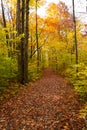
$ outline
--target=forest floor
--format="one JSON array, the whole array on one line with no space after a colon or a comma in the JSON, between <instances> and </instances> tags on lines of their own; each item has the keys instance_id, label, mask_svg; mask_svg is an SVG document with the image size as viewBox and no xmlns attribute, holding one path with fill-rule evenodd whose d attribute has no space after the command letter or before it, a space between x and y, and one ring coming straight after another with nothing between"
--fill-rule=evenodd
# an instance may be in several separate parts
<instances>
[{"instance_id":1,"label":"forest floor","mask_svg":"<svg viewBox=\"0 0 87 130\"><path fill-rule=\"evenodd\" d=\"M84 120L80 118L79 113L80 108L81 110L82 104L79 100L79 98L74 89L67 81L67 80L60 76L55 74L52 70L48 69L43 70L43 74L40 80L36 81L36 82L29 85L23 89L17 94L7 100L7 98L3 103L2 108L0 111L0 130L82 130L85 124L84 125Z\"/></svg>"}]
</instances>

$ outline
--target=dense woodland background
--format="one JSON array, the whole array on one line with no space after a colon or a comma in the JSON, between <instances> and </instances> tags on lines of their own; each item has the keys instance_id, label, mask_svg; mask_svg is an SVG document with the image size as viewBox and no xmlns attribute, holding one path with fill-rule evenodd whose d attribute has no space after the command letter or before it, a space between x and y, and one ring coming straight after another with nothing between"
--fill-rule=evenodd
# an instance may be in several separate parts
<instances>
[{"instance_id":1,"label":"dense woodland background","mask_svg":"<svg viewBox=\"0 0 87 130\"><path fill-rule=\"evenodd\" d=\"M68 78L69 82L74 85L75 88L78 93L79 91L80 97L81 95L81 100L86 102L87 98L87 24L82 23L77 17L75 17L74 1L73 0L72 5L73 9L71 14L68 9L68 8L65 3L61 1L57 4L53 3L49 4L49 5L46 10L46 16L44 17L39 16L37 13L38 8L39 8L44 5L46 1L42 0L1 0L0 21L0 77L0 94L1 94L0 98L1 100L5 97L7 97L9 93L14 94L18 92L19 90L18 83L25 85L29 82L34 81L41 77L41 73L43 69L43 68L50 67L57 73L58 73ZM85 108L85 113L87 113L87 104ZM84 28L84 31L80 31L83 30Z\"/></svg>"}]
</instances>

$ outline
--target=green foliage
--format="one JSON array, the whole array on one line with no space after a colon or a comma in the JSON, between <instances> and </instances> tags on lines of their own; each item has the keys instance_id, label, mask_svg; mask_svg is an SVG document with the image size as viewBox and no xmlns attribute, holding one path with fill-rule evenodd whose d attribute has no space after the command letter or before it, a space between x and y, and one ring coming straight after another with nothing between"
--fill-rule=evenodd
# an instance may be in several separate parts
<instances>
[{"instance_id":1,"label":"green foliage","mask_svg":"<svg viewBox=\"0 0 87 130\"><path fill-rule=\"evenodd\" d=\"M35 60L36 61L31 62L33 61L29 62L29 68L28 66L29 70L28 68L29 77L29 81L35 81L40 78L41 74L41 68L40 67L38 68L39 72L37 72L37 61Z\"/></svg>"},{"instance_id":2,"label":"green foliage","mask_svg":"<svg viewBox=\"0 0 87 130\"><path fill-rule=\"evenodd\" d=\"M83 101L84 99L86 102L87 98L87 67L84 63L80 63L80 64L72 66L68 69L67 70L66 72L68 77L69 77L69 81L73 84L76 90L80 95ZM76 69L78 66L78 71L76 74Z\"/></svg>"},{"instance_id":3,"label":"green foliage","mask_svg":"<svg viewBox=\"0 0 87 130\"><path fill-rule=\"evenodd\" d=\"M58 71L63 75L65 75L65 71L69 66L71 63L70 54L66 52L62 53L61 54L58 59L59 59L58 67ZM67 61L67 59L68 59L68 60Z\"/></svg>"},{"instance_id":4,"label":"green foliage","mask_svg":"<svg viewBox=\"0 0 87 130\"><path fill-rule=\"evenodd\" d=\"M55 53L54 54L55 50L53 53L51 57L51 67L55 70L62 75L66 75L66 68L67 70L72 63L71 62L71 54L67 52L69 51L65 50L60 50L62 51L58 51ZM72 54L72 59L73 61L74 57Z\"/></svg>"},{"instance_id":5,"label":"green foliage","mask_svg":"<svg viewBox=\"0 0 87 130\"><path fill-rule=\"evenodd\" d=\"M1 71L0 75L1 77L6 78L11 78L16 77L17 73L17 63L15 59L9 58L7 57L2 59L2 63L0 65L0 73Z\"/></svg>"},{"instance_id":6,"label":"green foliage","mask_svg":"<svg viewBox=\"0 0 87 130\"><path fill-rule=\"evenodd\" d=\"M0 90L4 91L3 90L6 88L4 87L9 85L8 84L9 80L10 80L16 77L18 73L18 69L17 66L18 68L17 61L17 52L16 48L17 44L16 43L19 42L20 42L20 41L24 36L24 34L22 34L18 37L15 36L15 39L13 36L13 39L9 37L8 41L8 46L6 43L6 34L8 34L8 36L10 36L14 34L18 34L17 33L15 30L11 30L11 28L2 28L0 31ZM15 48L13 48L14 45L13 44L15 43ZM8 56L10 52L10 57L8 57Z\"/></svg>"},{"instance_id":7,"label":"green foliage","mask_svg":"<svg viewBox=\"0 0 87 130\"><path fill-rule=\"evenodd\" d=\"M10 80L16 77L17 75L17 63L15 59L9 58L2 55L0 55L0 62L1 60L0 69L0 90L4 91L2 90L4 90L7 85L8 87L8 84L9 80Z\"/></svg>"},{"instance_id":8,"label":"green foliage","mask_svg":"<svg viewBox=\"0 0 87 130\"><path fill-rule=\"evenodd\" d=\"M15 80L18 72L17 71L17 62L16 58L12 58L7 56L7 49L6 44L5 46L4 43L2 48L0 48L1 52L0 50L0 100L2 100L4 98L8 97L9 94L12 94L17 92L18 90L15 86L15 85L12 86L9 84L10 82ZM6 52L2 50L5 49L6 51ZM12 89L13 88L15 89Z\"/></svg>"},{"instance_id":9,"label":"green foliage","mask_svg":"<svg viewBox=\"0 0 87 130\"><path fill-rule=\"evenodd\" d=\"M0 27L0 44L3 43L5 43L5 33L4 29L1 29Z\"/></svg>"}]
</instances>

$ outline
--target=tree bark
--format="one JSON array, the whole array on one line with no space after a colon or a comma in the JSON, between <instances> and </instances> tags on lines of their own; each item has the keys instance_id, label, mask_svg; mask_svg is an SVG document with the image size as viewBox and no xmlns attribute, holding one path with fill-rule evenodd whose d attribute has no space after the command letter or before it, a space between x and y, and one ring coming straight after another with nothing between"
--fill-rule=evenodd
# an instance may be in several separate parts
<instances>
[{"instance_id":1,"label":"tree bark","mask_svg":"<svg viewBox=\"0 0 87 130\"><path fill-rule=\"evenodd\" d=\"M28 28L29 18L29 0L24 1L26 0L19 1L21 0L17 0L17 23L16 22L17 26L18 36L21 34L24 34L24 37L21 38L20 45L18 47L19 51L18 58L18 65L19 79L21 84L26 84L28 81L28 42L29 32Z\"/></svg>"},{"instance_id":2,"label":"tree bark","mask_svg":"<svg viewBox=\"0 0 87 130\"><path fill-rule=\"evenodd\" d=\"M26 5L25 9L26 7L25 17L26 21L25 19L25 41L24 54L24 60L25 58L24 63L24 82L27 83L28 81L28 45L29 31L29 0L26 0Z\"/></svg>"},{"instance_id":3,"label":"tree bark","mask_svg":"<svg viewBox=\"0 0 87 130\"><path fill-rule=\"evenodd\" d=\"M36 0L35 11L36 9L36 40L37 52L37 73L39 69L39 48L38 35L38 24L37 11L37 4L38 0Z\"/></svg>"},{"instance_id":4,"label":"tree bark","mask_svg":"<svg viewBox=\"0 0 87 130\"><path fill-rule=\"evenodd\" d=\"M73 18L74 30L74 36L75 48L76 60L76 64L78 64L78 50L77 37L76 29L76 25L75 12L75 7L74 0L72 0L73 8ZM76 72L78 72L78 66L76 69Z\"/></svg>"}]
</instances>

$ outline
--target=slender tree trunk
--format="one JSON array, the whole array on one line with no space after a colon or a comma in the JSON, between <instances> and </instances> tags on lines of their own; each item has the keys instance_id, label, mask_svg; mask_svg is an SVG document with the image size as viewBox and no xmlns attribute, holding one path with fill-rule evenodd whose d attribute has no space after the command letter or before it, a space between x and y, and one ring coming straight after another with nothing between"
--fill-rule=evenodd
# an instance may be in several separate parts
<instances>
[{"instance_id":1,"label":"slender tree trunk","mask_svg":"<svg viewBox=\"0 0 87 130\"><path fill-rule=\"evenodd\" d=\"M24 63L24 82L27 83L28 81L28 45L29 31L29 0L26 0L26 5L25 9L26 7L25 18L26 19L25 22L26 20L25 25L25 46L24 49L25 47L24 56L24 60L25 58Z\"/></svg>"},{"instance_id":2,"label":"slender tree trunk","mask_svg":"<svg viewBox=\"0 0 87 130\"><path fill-rule=\"evenodd\" d=\"M73 18L74 30L74 37L75 47L76 59L76 64L78 64L78 50L77 37L76 29L76 25L75 12L75 7L74 0L72 0L73 8ZM76 72L78 72L78 68L77 66Z\"/></svg>"},{"instance_id":3,"label":"slender tree trunk","mask_svg":"<svg viewBox=\"0 0 87 130\"><path fill-rule=\"evenodd\" d=\"M4 9L3 0L1 0L1 4L2 12L3 23L3 27L6 28L7 27L5 15ZM8 49L8 57L10 57L9 42L8 41L9 37L7 29L6 32L6 42Z\"/></svg>"},{"instance_id":4,"label":"slender tree trunk","mask_svg":"<svg viewBox=\"0 0 87 130\"><path fill-rule=\"evenodd\" d=\"M32 39L32 35L31 33L31 38L30 43L31 41L30 53L30 57L32 60L33 48Z\"/></svg>"},{"instance_id":5,"label":"slender tree trunk","mask_svg":"<svg viewBox=\"0 0 87 130\"><path fill-rule=\"evenodd\" d=\"M37 71L38 73L39 61L39 48L38 35L38 24L37 11L37 4L38 0L36 0L36 7L35 5L36 13L36 40L37 52Z\"/></svg>"},{"instance_id":6,"label":"slender tree trunk","mask_svg":"<svg viewBox=\"0 0 87 130\"><path fill-rule=\"evenodd\" d=\"M20 9L21 11L21 7L20 4L21 6L20 0L17 0L17 4L16 15L16 25L17 35L18 37L21 33L21 12ZM20 48L21 44L21 42L17 43L18 57L18 79L20 83L21 81L21 55L20 50L21 46Z\"/></svg>"},{"instance_id":7,"label":"slender tree trunk","mask_svg":"<svg viewBox=\"0 0 87 130\"><path fill-rule=\"evenodd\" d=\"M21 40L21 49L20 47L21 53L21 82L23 85L25 81L24 80L24 59L25 61L24 50L25 49L24 42L25 38L23 37ZM21 11L22 9L21 16L21 29L23 35L24 33L24 24L25 18L24 20L25 16L25 4L24 0L22 0L22 1L21 5L22 3Z\"/></svg>"},{"instance_id":8,"label":"slender tree trunk","mask_svg":"<svg viewBox=\"0 0 87 130\"><path fill-rule=\"evenodd\" d=\"M21 34L20 21L20 0L17 0L17 4L16 13L16 29L19 36Z\"/></svg>"}]
</instances>

